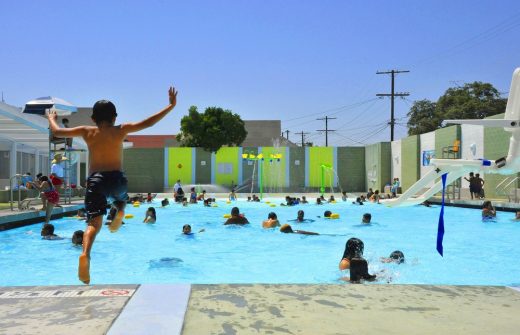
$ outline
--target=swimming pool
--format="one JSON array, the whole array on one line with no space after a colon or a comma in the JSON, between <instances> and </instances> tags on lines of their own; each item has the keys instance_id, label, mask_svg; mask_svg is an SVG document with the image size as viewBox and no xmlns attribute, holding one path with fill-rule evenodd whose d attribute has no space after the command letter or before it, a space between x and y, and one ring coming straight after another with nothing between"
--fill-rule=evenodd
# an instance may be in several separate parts
<instances>
[{"instance_id":1,"label":"swimming pool","mask_svg":"<svg viewBox=\"0 0 520 335\"><path fill-rule=\"evenodd\" d=\"M148 205L142 204L140 208L126 207L136 217L127 220L118 233L111 234L105 226L98 236L92 252L91 271L92 284L111 283L338 283L344 274L337 269L347 238L358 237L365 242L365 254L371 274L384 271L382 282L405 284L448 284L511 285L520 283L520 246L520 222L511 221L513 213L499 212L497 222L481 222L479 210L450 207L445 208L444 258L435 251L439 206L425 207L388 208L383 205L369 204L359 206L341 202L319 206L312 204L272 208L267 204L241 201L231 204L218 200L219 208L205 208L201 203L185 207L175 204L165 208L157 208L157 224L142 224L143 216ZM85 223L72 218L53 220L57 234L66 239L54 241L41 240L39 235L41 224L0 232L0 285L33 285L80 284L76 277L79 248L72 246L70 238L75 230L84 229ZM298 209L304 209L306 218L316 219L311 223L291 223L294 229L308 230L331 235L309 236L281 233L277 230L261 229L261 223L270 211L276 212L282 224L296 217ZM228 213L237 204L252 224L243 227L223 226L223 214ZM408 261L401 265L379 263L379 258L397 249L402 250ZM181 235L182 225L189 223L195 232L204 227L205 232L191 236ZM334 220L319 218L326 209L340 214L340 219ZM365 227L359 223L364 212L371 212L373 224ZM160 207L160 201L156 200L151 206ZM270 199L279 204L282 200Z\"/></svg>"}]
</instances>

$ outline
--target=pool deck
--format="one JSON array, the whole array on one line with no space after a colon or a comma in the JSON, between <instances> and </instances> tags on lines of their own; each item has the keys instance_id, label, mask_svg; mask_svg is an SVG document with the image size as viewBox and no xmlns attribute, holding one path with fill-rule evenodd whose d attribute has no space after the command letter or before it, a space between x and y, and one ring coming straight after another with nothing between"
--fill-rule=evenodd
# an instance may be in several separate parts
<instances>
[{"instance_id":1,"label":"pool deck","mask_svg":"<svg viewBox=\"0 0 520 335\"><path fill-rule=\"evenodd\" d=\"M172 284L168 285L118 285L19 287L0 287L0 334L46 334L108 335L159 334L324 334L495 334L520 334L520 293L519 288L479 286L380 285L194 285Z\"/></svg>"}]
</instances>

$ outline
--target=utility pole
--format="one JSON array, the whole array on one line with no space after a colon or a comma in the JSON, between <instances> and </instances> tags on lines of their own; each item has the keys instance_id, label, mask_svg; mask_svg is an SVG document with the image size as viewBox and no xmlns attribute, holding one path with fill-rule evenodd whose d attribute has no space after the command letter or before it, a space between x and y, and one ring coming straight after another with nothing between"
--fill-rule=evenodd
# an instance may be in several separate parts
<instances>
[{"instance_id":1,"label":"utility pole","mask_svg":"<svg viewBox=\"0 0 520 335\"><path fill-rule=\"evenodd\" d=\"M289 140L289 135L290 131L288 130L284 131L286 134L286 139Z\"/></svg>"},{"instance_id":2,"label":"utility pole","mask_svg":"<svg viewBox=\"0 0 520 335\"><path fill-rule=\"evenodd\" d=\"M309 134L309 133L301 131L302 132L294 133L297 135L301 135L301 146L304 147L305 145L304 139L305 135Z\"/></svg>"},{"instance_id":3,"label":"utility pole","mask_svg":"<svg viewBox=\"0 0 520 335\"><path fill-rule=\"evenodd\" d=\"M326 116L325 118L319 118L316 120L325 120L325 129L323 130L318 130L316 131L325 132L325 137L326 143L325 141L325 146L328 146L328 134L329 132L333 132L336 130L329 130L328 127L328 120L336 119L338 119L334 117L330 117Z\"/></svg>"},{"instance_id":4,"label":"utility pole","mask_svg":"<svg viewBox=\"0 0 520 335\"><path fill-rule=\"evenodd\" d=\"M395 79L395 74L402 73L407 73L411 71L405 70L391 70L389 71L379 71L375 73L378 74L391 74L391 93L380 94L376 94L376 96L382 97L389 96L391 97L391 116L389 124L390 124L391 128L391 141L395 140L394 139L394 128L395 124L394 111L394 98L397 97L403 97L411 95L407 92L395 93L395 89L394 91L395 85L394 83Z\"/></svg>"}]
</instances>

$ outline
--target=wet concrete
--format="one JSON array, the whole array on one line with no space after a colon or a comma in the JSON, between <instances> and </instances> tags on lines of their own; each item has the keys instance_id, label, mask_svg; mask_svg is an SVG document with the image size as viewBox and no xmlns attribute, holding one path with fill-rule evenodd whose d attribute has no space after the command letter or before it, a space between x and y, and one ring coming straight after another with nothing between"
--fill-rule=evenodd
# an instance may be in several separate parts
<instances>
[{"instance_id":1,"label":"wet concrete","mask_svg":"<svg viewBox=\"0 0 520 335\"><path fill-rule=\"evenodd\" d=\"M501 287L392 285L193 285L189 306L185 319L183 334L383 334L520 334L520 319L516 316L520 308L520 294L512 289Z\"/></svg>"},{"instance_id":2,"label":"wet concrete","mask_svg":"<svg viewBox=\"0 0 520 335\"><path fill-rule=\"evenodd\" d=\"M504 287L472 286L384 285L344 285L192 285L182 331L186 335L233 334L400 334L494 334L520 334L520 290ZM163 285L151 285L145 290L140 289L146 285L102 285L96 286L0 287L0 335L35 334L51 335L68 334L79 335L124 334L131 330L133 334L153 334L152 330L162 329L162 333L173 334L172 315L178 318L177 322L180 326L188 295L188 290L181 294L173 288L167 296Z\"/></svg>"}]
</instances>

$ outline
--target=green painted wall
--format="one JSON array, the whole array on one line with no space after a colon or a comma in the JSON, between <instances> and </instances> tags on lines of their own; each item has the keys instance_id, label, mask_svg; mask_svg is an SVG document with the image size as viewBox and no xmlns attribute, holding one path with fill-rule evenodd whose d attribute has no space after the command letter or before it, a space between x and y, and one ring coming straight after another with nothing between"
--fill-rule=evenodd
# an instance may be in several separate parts
<instances>
[{"instance_id":1,"label":"green painted wall","mask_svg":"<svg viewBox=\"0 0 520 335\"><path fill-rule=\"evenodd\" d=\"M168 183L169 187L173 187L173 186L179 178L182 184L191 184L195 182L192 179L192 169L194 168L192 165L192 158L193 152L192 148L176 147L169 147L168 150Z\"/></svg>"},{"instance_id":2,"label":"green painted wall","mask_svg":"<svg viewBox=\"0 0 520 335\"><path fill-rule=\"evenodd\" d=\"M215 164L216 162L215 173L215 182L219 185L230 186L239 182L238 178L239 172L238 174L239 163L242 159L239 155L239 147L223 147L216 153ZM231 173L225 173L219 172L219 164L230 164L231 168Z\"/></svg>"},{"instance_id":3,"label":"green painted wall","mask_svg":"<svg viewBox=\"0 0 520 335\"><path fill-rule=\"evenodd\" d=\"M401 139L401 186L404 192L420 178L420 138L418 135L414 135Z\"/></svg>"},{"instance_id":4,"label":"green painted wall","mask_svg":"<svg viewBox=\"0 0 520 335\"><path fill-rule=\"evenodd\" d=\"M244 189L250 192L251 188L251 183L253 176L253 171L255 171L253 192L258 192L259 188L258 187L258 165L254 166L255 162L253 161L249 162L242 159L242 167L243 183L249 185ZM243 153L250 153L256 156L258 153L258 147L243 147ZM251 165L248 164L251 163Z\"/></svg>"},{"instance_id":5,"label":"green painted wall","mask_svg":"<svg viewBox=\"0 0 520 335\"><path fill-rule=\"evenodd\" d=\"M309 147L309 186L312 187L320 187L321 183L321 164L329 164L334 167L333 156L333 147ZM330 173L333 173L329 171L326 174L326 186L329 187L330 186L328 181Z\"/></svg>"},{"instance_id":6,"label":"green painted wall","mask_svg":"<svg viewBox=\"0 0 520 335\"><path fill-rule=\"evenodd\" d=\"M343 190L349 192L363 192L366 190L365 155L365 147L337 147L337 171L340 185Z\"/></svg>"},{"instance_id":7,"label":"green painted wall","mask_svg":"<svg viewBox=\"0 0 520 335\"><path fill-rule=\"evenodd\" d=\"M441 128L435 131L435 150L436 158L442 158L443 149L444 147L453 146L455 141L461 139L461 130L460 125L448 126L450 127Z\"/></svg>"},{"instance_id":8,"label":"green painted wall","mask_svg":"<svg viewBox=\"0 0 520 335\"><path fill-rule=\"evenodd\" d=\"M371 188L384 192L384 186L391 181L391 146L390 142L382 142L365 146L365 155L366 189Z\"/></svg>"},{"instance_id":9,"label":"green painted wall","mask_svg":"<svg viewBox=\"0 0 520 335\"><path fill-rule=\"evenodd\" d=\"M285 147L281 148L269 147L262 147L262 153L264 157L264 161L262 163L263 175L264 191L272 192L276 192L275 190L285 187L286 168L287 160ZM275 155L277 154L282 154L282 157L279 162L277 159L271 157L271 155Z\"/></svg>"},{"instance_id":10,"label":"green painted wall","mask_svg":"<svg viewBox=\"0 0 520 335\"><path fill-rule=\"evenodd\" d=\"M128 179L128 192L163 192L164 182L164 148L155 149L131 148L123 150L123 167Z\"/></svg>"},{"instance_id":11,"label":"green painted wall","mask_svg":"<svg viewBox=\"0 0 520 335\"><path fill-rule=\"evenodd\" d=\"M511 133L504 131L503 128L496 128L484 127L484 157L487 159L495 160L499 158L507 156L509 145L509 141ZM486 198L505 198L505 196L499 191L497 195L496 186L506 178L511 177L493 174L485 174L484 178L485 182L484 187ZM504 117L504 114L499 114L488 118L491 119L500 119ZM515 187L519 187L517 183Z\"/></svg>"},{"instance_id":12,"label":"green painted wall","mask_svg":"<svg viewBox=\"0 0 520 335\"><path fill-rule=\"evenodd\" d=\"M305 147L290 147L290 160L288 163L291 165L289 166L290 182L291 188L294 189L303 190L305 187ZM295 165L295 161L299 161L299 165Z\"/></svg>"},{"instance_id":13,"label":"green painted wall","mask_svg":"<svg viewBox=\"0 0 520 335\"><path fill-rule=\"evenodd\" d=\"M201 148L196 148L195 153L196 157L195 162L196 165L195 170L195 179L196 177L195 184L211 184L211 152L206 151ZM202 165L202 162L205 162L205 165Z\"/></svg>"}]
</instances>

